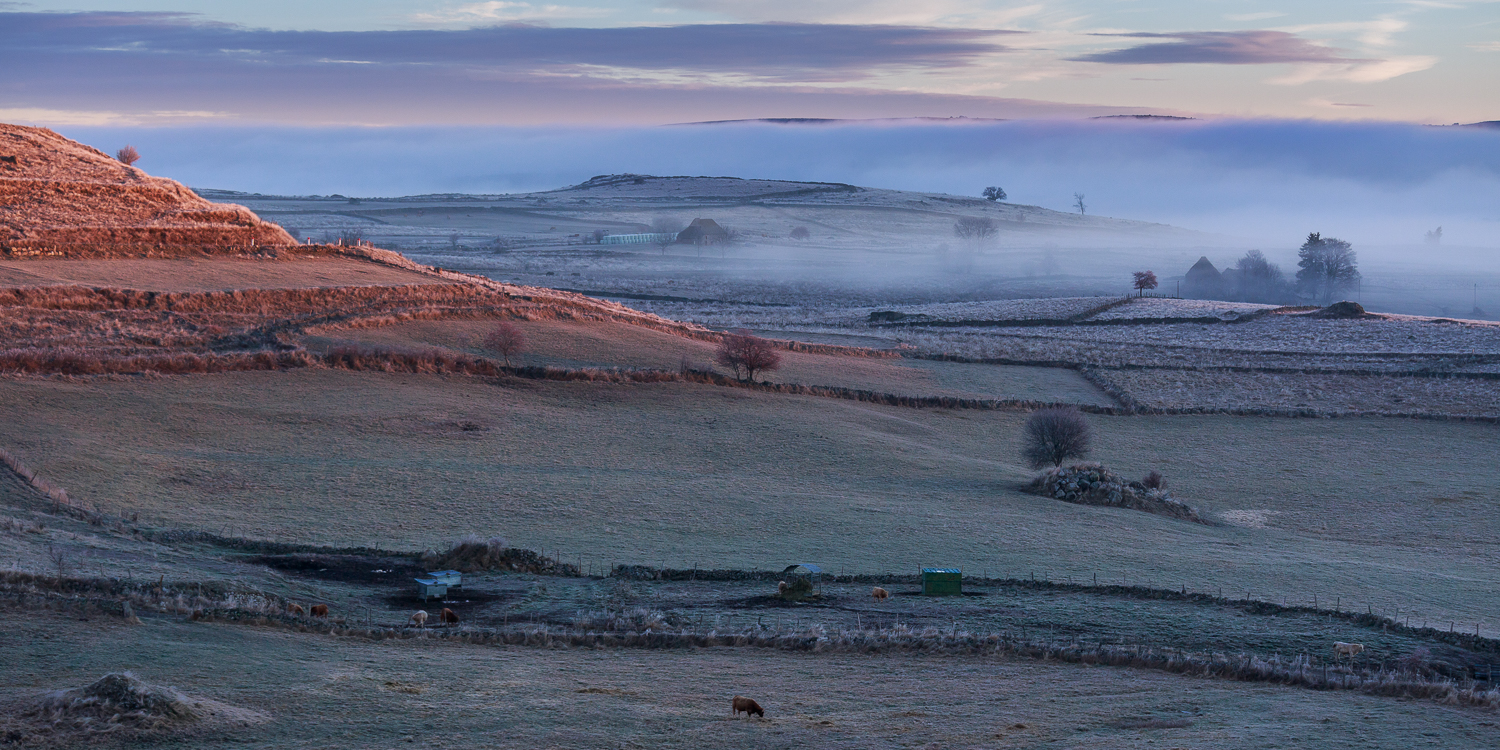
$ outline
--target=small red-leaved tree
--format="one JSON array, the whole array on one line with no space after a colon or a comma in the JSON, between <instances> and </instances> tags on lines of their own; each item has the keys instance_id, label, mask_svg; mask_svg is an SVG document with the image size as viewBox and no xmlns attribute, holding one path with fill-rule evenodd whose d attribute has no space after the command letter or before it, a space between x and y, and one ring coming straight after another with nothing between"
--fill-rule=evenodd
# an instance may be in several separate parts
<instances>
[{"instance_id":1,"label":"small red-leaved tree","mask_svg":"<svg viewBox=\"0 0 1500 750\"><path fill-rule=\"evenodd\" d=\"M716 361L723 366L733 368L737 376L744 369L747 379L754 381L756 372L778 369L781 363L781 353L770 341L755 336L743 328L724 334L716 354Z\"/></svg>"},{"instance_id":2,"label":"small red-leaved tree","mask_svg":"<svg viewBox=\"0 0 1500 750\"><path fill-rule=\"evenodd\" d=\"M1134 288L1138 290L1138 296L1143 296L1144 291L1158 288L1158 282L1157 278L1153 271L1149 271L1134 272Z\"/></svg>"},{"instance_id":3,"label":"small red-leaved tree","mask_svg":"<svg viewBox=\"0 0 1500 750\"><path fill-rule=\"evenodd\" d=\"M1024 458L1033 469L1041 469L1049 465L1060 466L1062 462L1071 458L1084 458L1088 452L1091 440L1091 430L1087 421L1075 407L1047 407L1032 413L1024 425L1022 452Z\"/></svg>"},{"instance_id":4,"label":"small red-leaved tree","mask_svg":"<svg viewBox=\"0 0 1500 750\"><path fill-rule=\"evenodd\" d=\"M498 324L485 338L484 343L485 347L498 353L503 357L506 366L509 367L509 356L520 353L524 349L526 342L526 338L519 328L513 323L506 321Z\"/></svg>"},{"instance_id":5,"label":"small red-leaved tree","mask_svg":"<svg viewBox=\"0 0 1500 750\"><path fill-rule=\"evenodd\" d=\"M127 145L117 151L116 156L117 160L128 166L132 166L135 162L139 160L140 156L139 152L131 145Z\"/></svg>"}]
</instances>

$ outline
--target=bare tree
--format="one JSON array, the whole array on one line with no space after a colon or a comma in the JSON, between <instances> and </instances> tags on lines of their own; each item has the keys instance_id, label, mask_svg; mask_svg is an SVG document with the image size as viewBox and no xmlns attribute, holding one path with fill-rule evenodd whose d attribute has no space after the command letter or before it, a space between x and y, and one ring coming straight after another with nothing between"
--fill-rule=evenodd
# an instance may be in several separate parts
<instances>
[{"instance_id":1,"label":"bare tree","mask_svg":"<svg viewBox=\"0 0 1500 750\"><path fill-rule=\"evenodd\" d=\"M66 576L69 565L69 557L66 549L48 543L47 548L48 559L52 562L57 572L57 577L60 579Z\"/></svg>"},{"instance_id":2,"label":"bare tree","mask_svg":"<svg viewBox=\"0 0 1500 750\"><path fill-rule=\"evenodd\" d=\"M1041 469L1049 465L1058 466L1067 459L1085 457L1090 447L1092 432L1088 423L1079 411L1072 407L1049 407L1033 412L1024 425L1022 455L1033 469Z\"/></svg>"},{"instance_id":3,"label":"bare tree","mask_svg":"<svg viewBox=\"0 0 1500 750\"><path fill-rule=\"evenodd\" d=\"M1299 270L1296 275L1299 286L1303 292L1325 304L1329 304L1334 296L1355 286L1360 277L1357 267L1357 256L1350 243L1332 237L1324 238L1319 232L1311 233L1299 251Z\"/></svg>"},{"instance_id":4,"label":"bare tree","mask_svg":"<svg viewBox=\"0 0 1500 750\"><path fill-rule=\"evenodd\" d=\"M1424 236L1427 244L1436 246L1441 244L1443 231L1441 225L1434 230L1427 231Z\"/></svg>"},{"instance_id":5,"label":"bare tree","mask_svg":"<svg viewBox=\"0 0 1500 750\"><path fill-rule=\"evenodd\" d=\"M1158 288L1158 279L1152 270L1133 272L1134 281L1133 286L1138 292L1138 296L1143 296L1144 291Z\"/></svg>"},{"instance_id":6,"label":"bare tree","mask_svg":"<svg viewBox=\"0 0 1500 750\"><path fill-rule=\"evenodd\" d=\"M526 345L526 338L518 326L508 321L499 323L486 337L484 341L485 347L498 353L503 357L506 367L510 365L509 356L520 353Z\"/></svg>"},{"instance_id":7,"label":"bare tree","mask_svg":"<svg viewBox=\"0 0 1500 750\"><path fill-rule=\"evenodd\" d=\"M678 233L682 230L681 222L670 217L656 217L650 225L651 232L657 236L653 243L661 248L664 255L668 247L676 242Z\"/></svg>"},{"instance_id":8,"label":"bare tree","mask_svg":"<svg viewBox=\"0 0 1500 750\"><path fill-rule=\"evenodd\" d=\"M998 230L994 221L988 217L961 217L954 224L954 232L955 236L963 239L976 241L985 239L995 236Z\"/></svg>"},{"instance_id":9,"label":"bare tree","mask_svg":"<svg viewBox=\"0 0 1500 750\"><path fill-rule=\"evenodd\" d=\"M753 382L756 372L774 370L779 368L782 359L780 351L768 340L754 336L746 329L737 329L724 335L716 353L716 361L723 366L733 368L737 377L743 369L747 379Z\"/></svg>"},{"instance_id":10,"label":"bare tree","mask_svg":"<svg viewBox=\"0 0 1500 750\"><path fill-rule=\"evenodd\" d=\"M1003 201L1007 199L1007 193L1003 188L996 186L991 186L985 188L982 194L984 198L993 202Z\"/></svg>"},{"instance_id":11,"label":"bare tree","mask_svg":"<svg viewBox=\"0 0 1500 750\"><path fill-rule=\"evenodd\" d=\"M1288 287L1284 274L1278 265L1269 261L1261 251L1252 249L1239 259L1234 270L1232 296L1241 301L1269 303L1281 303L1288 295Z\"/></svg>"},{"instance_id":12,"label":"bare tree","mask_svg":"<svg viewBox=\"0 0 1500 750\"><path fill-rule=\"evenodd\" d=\"M1086 205L1084 200L1085 196L1083 193L1074 193L1074 205L1080 213L1080 215L1086 215Z\"/></svg>"},{"instance_id":13,"label":"bare tree","mask_svg":"<svg viewBox=\"0 0 1500 750\"><path fill-rule=\"evenodd\" d=\"M128 144L117 151L116 156L117 160L128 166L133 166L135 162L140 159L140 155L136 148Z\"/></svg>"}]
</instances>

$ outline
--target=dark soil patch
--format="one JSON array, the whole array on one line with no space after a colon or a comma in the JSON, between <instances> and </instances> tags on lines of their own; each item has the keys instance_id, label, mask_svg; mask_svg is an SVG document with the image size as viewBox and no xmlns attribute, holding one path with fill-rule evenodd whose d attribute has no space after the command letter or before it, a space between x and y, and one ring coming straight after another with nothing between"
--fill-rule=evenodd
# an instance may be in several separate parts
<instances>
[{"instance_id":1,"label":"dark soil patch","mask_svg":"<svg viewBox=\"0 0 1500 750\"><path fill-rule=\"evenodd\" d=\"M397 609L423 609L432 614L448 607L460 615L489 606L523 598L524 593L519 591L497 591L477 589L450 589L448 596L444 600L431 599L424 601L416 592L414 583L409 589L383 597L383 601Z\"/></svg>"},{"instance_id":2,"label":"dark soil patch","mask_svg":"<svg viewBox=\"0 0 1500 750\"><path fill-rule=\"evenodd\" d=\"M258 555L247 559L251 562L296 575L324 580L360 584L409 583L411 578L426 571L404 558L347 555L305 554L285 554L281 555Z\"/></svg>"}]
</instances>

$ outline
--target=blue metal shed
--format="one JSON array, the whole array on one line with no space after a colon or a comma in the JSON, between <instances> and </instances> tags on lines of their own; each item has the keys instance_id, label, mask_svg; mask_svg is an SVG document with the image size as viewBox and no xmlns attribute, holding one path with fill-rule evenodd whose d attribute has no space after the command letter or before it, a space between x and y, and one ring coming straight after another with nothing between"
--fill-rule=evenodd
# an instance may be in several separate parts
<instances>
[{"instance_id":1,"label":"blue metal shed","mask_svg":"<svg viewBox=\"0 0 1500 750\"><path fill-rule=\"evenodd\" d=\"M424 601L434 598L441 599L445 598L449 587L445 582L433 579L416 578L415 581L418 587L418 593Z\"/></svg>"},{"instance_id":2,"label":"blue metal shed","mask_svg":"<svg viewBox=\"0 0 1500 750\"><path fill-rule=\"evenodd\" d=\"M450 588L462 588L462 576L461 572L454 570L443 570L445 571L426 572L426 577L443 583Z\"/></svg>"}]
</instances>

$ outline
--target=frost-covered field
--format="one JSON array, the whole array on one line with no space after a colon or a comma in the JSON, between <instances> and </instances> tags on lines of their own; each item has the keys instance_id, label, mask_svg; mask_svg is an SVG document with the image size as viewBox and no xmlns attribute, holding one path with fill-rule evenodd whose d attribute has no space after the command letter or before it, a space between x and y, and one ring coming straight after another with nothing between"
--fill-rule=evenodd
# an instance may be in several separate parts
<instances>
[{"instance_id":1,"label":"frost-covered field","mask_svg":"<svg viewBox=\"0 0 1500 750\"><path fill-rule=\"evenodd\" d=\"M1131 326L1076 326L1051 329L1046 334L1062 340L1153 346L1196 347L1205 349L1316 354L1413 353L1469 354L1477 352L1500 352L1500 325L1492 323L1457 323L1407 317L1383 319L1325 320L1299 315L1275 314L1238 324L1166 324Z\"/></svg>"},{"instance_id":2,"label":"frost-covered field","mask_svg":"<svg viewBox=\"0 0 1500 750\"><path fill-rule=\"evenodd\" d=\"M1231 319L1247 314L1264 310L1274 309L1278 306L1252 303L1160 298L1133 298L1127 303L1090 317L1089 320L1108 320L1146 318L1187 318L1216 317Z\"/></svg>"},{"instance_id":3,"label":"frost-covered field","mask_svg":"<svg viewBox=\"0 0 1500 750\"><path fill-rule=\"evenodd\" d=\"M1500 382L1492 380L1350 375L1346 374L1282 374L1278 373L1175 370L1111 370L1097 374L1145 407L1169 409L1196 409L1267 410L1307 409L1322 413L1351 413L1372 412L1487 417L1500 417Z\"/></svg>"}]
</instances>

